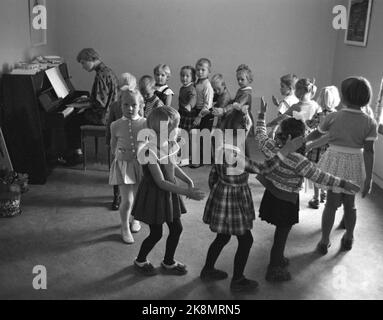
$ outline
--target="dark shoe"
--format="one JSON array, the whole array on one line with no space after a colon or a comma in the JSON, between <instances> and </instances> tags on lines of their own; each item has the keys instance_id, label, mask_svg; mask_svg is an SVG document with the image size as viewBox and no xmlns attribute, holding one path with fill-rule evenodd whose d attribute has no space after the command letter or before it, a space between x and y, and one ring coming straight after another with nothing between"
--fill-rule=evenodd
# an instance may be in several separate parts
<instances>
[{"instance_id":1,"label":"dark shoe","mask_svg":"<svg viewBox=\"0 0 383 320\"><path fill-rule=\"evenodd\" d=\"M205 269L205 268L201 270L200 276L201 280L205 281L209 281L222 280L227 278L228 276L228 274L224 271L216 269Z\"/></svg>"},{"instance_id":2,"label":"dark shoe","mask_svg":"<svg viewBox=\"0 0 383 320\"><path fill-rule=\"evenodd\" d=\"M285 268L285 267L289 266L290 262L288 258L284 257L281 264L281 267Z\"/></svg>"},{"instance_id":3,"label":"dark shoe","mask_svg":"<svg viewBox=\"0 0 383 320\"><path fill-rule=\"evenodd\" d=\"M309 207L313 209L319 209L319 200L314 198L313 199L309 201Z\"/></svg>"},{"instance_id":4,"label":"dark shoe","mask_svg":"<svg viewBox=\"0 0 383 320\"><path fill-rule=\"evenodd\" d=\"M322 194L321 192L320 198L320 202L323 203L326 201L327 196L325 192L323 192Z\"/></svg>"},{"instance_id":5,"label":"dark shoe","mask_svg":"<svg viewBox=\"0 0 383 320\"><path fill-rule=\"evenodd\" d=\"M231 291L236 292L246 292L253 291L258 288L259 285L257 281L248 279L244 277L239 278L241 279L236 280L232 280L230 286Z\"/></svg>"},{"instance_id":6,"label":"dark shoe","mask_svg":"<svg viewBox=\"0 0 383 320\"><path fill-rule=\"evenodd\" d=\"M267 281L272 282L280 282L287 281L291 280L291 276L287 269L280 266L276 266L272 267L269 266L265 277Z\"/></svg>"},{"instance_id":7,"label":"dark shoe","mask_svg":"<svg viewBox=\"0 0 383 320\"><path fill-rule=\"evenodd\" d=\"M337 228L339 230L345 230L346 229L344 220L343 217L340 223Z\"/></svg>"},{"instance_id":8,"label":"dark shoe","mask_svg":"<svg viewBox=\"0 0 383 320\"><path fill-rule=\"evenodd\" d=\"M352 239L346 239L344 235L341 240L341 250L344 251L350 251L352 249L353 243L354 240Z\"/></svg>"},{"instance_id":9,"label":"dark shoe","mask_svg":"<svg viewBox=\"0 0 383 320\"><path fill-rule=\"evenodd\" d=\"M152 276L157 274L155 269L153 265L148 261L141 263L137 262L137 260L134 260L134 266L137 271L147 276Z\"/></svg>"},{"instance_id":10,"label":"dark shoe","mask_svg":"<svg viewBox=\"0 0 383 320\"><path fill-rule=\"evenodd\" d=\"M316 251L322 255L326 255L328 252L328 248L332 247L331 246L331 243L326 244L319 242L317 246Z\"/></svg>"},{"instance_id":11,"label":"dark shoe","mask_svg":"<svg viewBox=\"0 0 383 320\"><path fill-rule=\"evenodd\" d=\"M174 264L170 265L165 264L162 260L161 264L162 268L168 272L173 274L176 275L185 275L187 272L186 265L183 264L179 262L175 261Z\"/></svg>"},{"instance_id":12,"label":"dark shoe","mask_svg":"<svg viewBox=\"0 0 383 320\"><path fill-rule=\"evenodd\" d=\"M121 201L121 197L119 196L114 196L114 198L111 206L111 210L115 211L119 210L119 208Z\"/></svg>"}]
</instances>

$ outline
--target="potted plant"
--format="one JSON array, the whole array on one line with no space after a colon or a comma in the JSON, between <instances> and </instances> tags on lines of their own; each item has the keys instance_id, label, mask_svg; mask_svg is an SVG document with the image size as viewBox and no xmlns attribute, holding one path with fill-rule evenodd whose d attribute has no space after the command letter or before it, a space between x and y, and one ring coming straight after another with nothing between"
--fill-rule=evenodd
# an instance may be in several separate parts
<instances>
[{"instance_id":1,"label":"potted plant","mask_svg":"<svg viewBox=\"0 0 383 320\"><path fill-rule=\"evenodd\" d=\"M22 174L11 171L5 169L1 169L0 172L0 217L12 217L21 214L20 201L21 203L21 194L28 191L28 174Z\"/></svg>"}]
</instances>

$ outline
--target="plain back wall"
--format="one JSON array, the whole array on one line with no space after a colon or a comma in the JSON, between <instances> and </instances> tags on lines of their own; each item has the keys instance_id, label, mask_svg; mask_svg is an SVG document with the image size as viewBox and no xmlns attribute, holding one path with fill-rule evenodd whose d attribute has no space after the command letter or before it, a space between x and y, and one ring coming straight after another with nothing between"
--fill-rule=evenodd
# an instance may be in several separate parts
<instances>
[{"instance_id":1,"label":"plain back wall","mask_svg":"<svg viewBox=\"0 0 383 320\"><path fill-rule=\"evenodd\" d=\"M269 102L268 118L275 116L277 112L271 101L272 94L279 95L279 77L291 71L302 77L316 77L318 87L331 84L337 33L332 27L332 9L336 4L334 0L243 0L239 1L225 0L195 0L191 1L171 0L66 0L57 2L59 52L67 61L76 87L80 89L90 89L94 74L87 74L76 61L77 52L85 47L94 47L99 51L105 61L116 73L131 72L138 78L145 74L153 75L153 69L157 64L164 63L171 65L172 75L169 85L177 95L180 87L179 70L184 65L195 65L198 58L206 57L212 60L212 73L222 73L227 81L228 88L234 97L237 88L235 71L238 65L244 63L250 66L254 74L253 90L256 96L264 95ZM178 108L178 98L176 94L173 105Z\"/></svg>"}]
</instances>

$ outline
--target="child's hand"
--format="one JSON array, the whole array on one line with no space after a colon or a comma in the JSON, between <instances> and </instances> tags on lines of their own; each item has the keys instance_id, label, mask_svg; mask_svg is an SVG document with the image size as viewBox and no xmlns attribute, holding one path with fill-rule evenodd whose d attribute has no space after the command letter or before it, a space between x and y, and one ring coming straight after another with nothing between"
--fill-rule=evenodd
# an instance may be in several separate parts
<instances>
[{"instance_id":1,"label":"child's hand","mask_svg":"<svg viewBox=\"0 0 383 320\"><path fill-rule=\"evenodd\" d=\"M292 152L296 151L298 149L303 145L304 141L304 137L302 136L297 137L293 139L291 139L291 135L289 135L287 140L285 144L280 150L281 153L285 156Z\"/></svg>"},{"instance_id":2,"label":"child's hand","mask_svg":"<svg viewBox=\"0 0 383 320\"><path fill-rule=\"evenodd\" d=\"M193 123L194 126L199 126L201 122L202 118L199 116L198 116Z\"/></svg>"},{"instance_id":3,"label":"child's hand","mask_svg":"<svg viewBox=\"0 0 383 320\"><path fill-rule=\"evenodd\" d=\"M213 108L213 110L212 114L215 116L220 116L224 114L224 109L222 108Z\"/></svg>"},{"instance_id":4,"label":"child's hand","mask_svg":"<svg viewBox=\"0 0 383 320\"><path fill-rule=\"evenodd\" d=\"M205 197L205 193L201 190L197 188L190 188L187 193L187 197L191 199L199 201L204 199Z\"/></svg>"},{"instance_id":5,"label":"child's hand","mask_svg":"<svg viewBox=\"0 0 383 320\"><path fill-rule=\"evenodd\" d=\"M362 193L362 198L364 198L370 193L372 186L372 180L370 179L366 179L364 185Z\"/></svg>"},{"instance_id":6,"label":"child's hand","mask_svg":"<svg viewBox=\"0 0 383 320\"><path fill-rule=\"evenodd\" d=\"M260 113L261 113L265 114L267 110L267 104L264 99L264 97L262 97L261 100Z\"/></svg>"},{"instance_id":7,"label":"child's hand","mask_svg":"<svg viewBox=\"0 0 383 320\"><path fill-rule=\"evenodd\" d=\"M210 113L210 110L209 109L205 109L205 108L201 110L200 116L203 117Z\"/></svg>"},{"instance_id":8,"label":"child's hand","mask_svg":"<svg viewBox=\"0 0 383 320\"><path fill-rule=\"evenodd\" d=\"M354 192L356 193L360 191L360 187L352 182L353 181L346 180L346 183L344 187L345 190L350 192Z\"/></svg>"},{"instance_id":9,"label":"child's hand","mask_svg":"<svg viewBox=\"0 0 383 320\"><path fill-rule=\"evenodd\" d=\"M242 111L242 109L240 105L238 105L240 104L236 102L232 104L232 107L237 110L240 111Z\"/></svg>"},{"instance_id":10,"label":"child's hand","mask_svg":"<svg viewBox=\"0 0 383 320\"><path fill-rule=\"evenodd\" d=\"M273 100L274 105L278 107L280 103L278 99L273 95L272 98L272 102Z\"/></svg>"}]
</instances>

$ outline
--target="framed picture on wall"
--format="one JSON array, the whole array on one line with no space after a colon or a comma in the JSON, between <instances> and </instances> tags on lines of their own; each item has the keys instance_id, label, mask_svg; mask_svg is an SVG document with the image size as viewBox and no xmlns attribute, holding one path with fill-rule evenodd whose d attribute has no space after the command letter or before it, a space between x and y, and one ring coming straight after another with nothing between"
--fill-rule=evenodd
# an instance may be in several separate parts
<instances>
[{"instance_id":1,"label":"framed picture on wall","mask_svg":"<svg viewBox=\"0 0 383 320\"><path fill-rule=\"evenodd\" d=\"M345 34L345 43L350 45L361 46L365 47L367 45L367 41L369 28L371 12L373 0L349 0L348 21L347 28Z\"/></svg>"},{"instance_id":2,"label":"framed picture on wall","mask_svg":"<svg viewBox=\"0 0 383 320\"><path fill-rule=\"evenodd\" d=\"M37 46L46 45L47 43L46 17L46 0L29 0L29 18L30 34L31 46ZM40 9L44 7L44 10Z\"/></svg>"}]
</instances>

